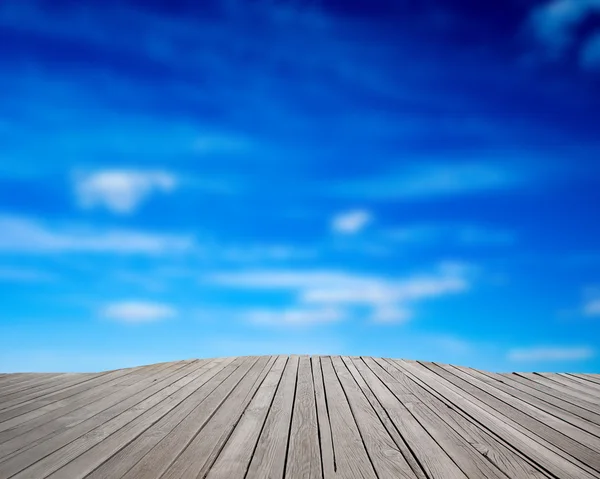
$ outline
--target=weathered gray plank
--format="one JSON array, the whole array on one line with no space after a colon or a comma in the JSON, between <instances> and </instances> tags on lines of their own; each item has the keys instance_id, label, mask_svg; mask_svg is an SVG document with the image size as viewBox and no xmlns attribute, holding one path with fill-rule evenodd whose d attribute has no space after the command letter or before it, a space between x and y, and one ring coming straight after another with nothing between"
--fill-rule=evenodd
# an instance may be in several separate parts
<instances>
[{"instance_id":1,"label":"weathered gray plank","mask_svg":"<svg viewBox=\"0 0 600 479\"><path fill-rule=\"evenodd\" d=\"M522 402L526 402L529 406L522 409L525 412L539 411L543 411L574 427L576 429L564 428L561 423L555 425L557 421L553 419L547 420L546 416L539 417L537 418L550 426L576 439L587 446L600 451L600 428L594 424L566 410L548 403L533 396L523 392L520 389L514 388L494 378L480 372L466 368L451 366L445 366L446 369L457 369L465 374L468 374L476 380L483 382L493 388L499 389L502 393L498 395L500 399L504 400L513 406ZM576 428L583 430L581 436ZM575 431L575 436L566 431Z\"/></svg>"},{"instance_id":2,"label":"weathered gray plank","mask_svg":"<svg viewBox=\"0 0 600 479\"><path fill-rule=\"evenodd\" d=\"M163 479L170 479L194 477L204 477L213 464L225 443L228 439L243 413L275 362L276 357L261 357L251 371L247 373L224 403L207 423L201 436L196 436L188 445L181 455L172 463L164 474Z\"/></svg>"},{"instance_id":3,"label":"weathered gray plank","mask_svg":"<svg viewBox=\"0 0 600 479\"><path fill-rule=\"evenodd\" d=\"M52 479L68 479L83 478L115 454L125 445L137 440L142 434L168 415L176 414L178 409L187 409L187 403L205 383L213 367L209 362L204 362L201 367L185 378L185 383L178 384L178 388L167 399L162 401L128 423L123 427L114 432L100 442L80 439L68 445L74 452L73 459L48 477ZM111 475L115 475L114 470Z\"/></svg>"},{"instance_id":4,"label":"weathered gray plank","mask_svg":"<svg viewBox=\"0 0 600 479\"><path fill-rule=\"evenodd\" d=\"M57 378L52 382L40 387L33 388L26 390L27 394L17 394L11 395L10 399L2 399L2 404L0 411L5 411L13 406L22 404L32 399L38 399L43 398L52 393L59 391L64 391L77 385L87 383L97 377L102 376L109 373L98 373L100 374L86 375L72 375L68 378Z\"/></svg>"},{"instance_id":5,"label":"weathered gray plank","mask_svg":"<svg viewBox=\"0 0 600 479\"><path fill-rule=\"evenodd\" d=\"M512 373L510 374L499 374L504 378L510 379L513 383L516 382L526 387L535 389L562 401L567 402L587 411L592 414L596 415L600 415L599 413L593 411L593 406L588 402L565 393L562 393L553 388L547 386L539 382L533 381L516 373Z\"/></svg>"},{"instance_id":6,"label":"weathered gray plank","mask_svg":"<svg viewBox=\"0 0 600 479\"><path fill-rule=\"evenodd\" d=\"M23 448L19 453L0 463L0 472L9 477L29 467L37 467L41 460L64 447L68 444L85 435L90 438L94 437L94 430L99 427L103 428L105 435L107 428L120 428L128 422L156 404L172 393L174 389L178 388L177 382L194 372L198 367L197 363L192 363L173 374L162 380L157 380L154 385L128 397L110 408L71 427L67 427L64 431L51 435L30 448ZM23 475L31 477L32 471Z\"/></svg>"},{"instance_id":7,"label":"weathered gray plank","mask_svg":"<svg viewBox=\"0 0 600 479\"><path fill-rule=\"evenodd\" d=\"M581 384L573 380L556 373L533 373L535 374L562 385L570 389L581 392L583 394L590 395L592 402L599 404L597 391L586 384L586 385Z\"/></svg>"},{"instance_id":8,"label":"weathered gray plank","mask_svg":"<svg viewBox=\"0 0 600 479\"><path fill-rule=\"evenodd\" d=\"M306 356L300 356L295 400L291 425L286 471L285 478L291 478L322 479L322 468L320 454L318 428L316 413L315 395L310 358Z\"/></svg>"},{"instance_id":9,"label":"weathered gray plank","mask_svg":"<svg viewBox=\"0 0 600 479\"><path fill-rule=\"evenodd\" d=\"M476 421L495 433L507 443L516 447L535 462L556 476L564 479L581 478L590 479L597 476L586 467L577 465L564 457L562 451L542 439L534 440L531 433L514 421L506 420L503 416L501 421L497 412L486 404L440 376L434 373L420 364L408 361L396 361L403 369L407 369L417 376L433 389L439 391L455 405Z\"/></svg>"},{"instance_id":10,"label":"weathered gray plank","mask_svg":"<svg viewBox=\"0 0 600 479\"><path fill-rule=\"evenodd\" d=\"M436 413L439 418L447 424L480 454L505 473L508 478L531 478L542 479L550 477L531 463L516 449L498 439L459 408L455 407L453 403L444 396L424 382L410 371L401 368L399 364L389 360L373 359L382 365L385 361L393 368L401 370L408 378L412 379L414 385L420 388L414 393L418 397L425 394L438 400L426 402L431 410ZM390 369L386 368L389 373L394 374ZM410 390L414 389L409 385Z\"/></svg>"},{"instance_id":11,"label":"weathered gray plank","mask_svg":"<svg viewBox=\"0 0 600 479\"><path fill-rule=\"evenodd\" d=\"M583 387L583 390L588 392L591 394L600 396L600 385L585 379L569 374L560 373L557 375L563 378L570 382L574 382L576 384L580 387Z\"/></svg>"},{"instance_id":12,"label":"weathered gray plank","mask_svg":"<svg viewBox=\"0 0 600 479\"><path fill-rule=\"evenodd\" d=\"M247 476L249 478L257 477L268 479L281 479L284 473L287 448L297 379L299 360L298 356L291 356L287 363L270 409L250 463Z\"/></svg>"},{"instance_id":13,"label":"weathered gray plank","mask_svg":"<svg viewBox=\"0 0 600 479\"><path fill-rule=\"evenodd\" d=\"M123 447L116 453L86 476L86 479L104 479L108 477L122 477L177 426L183 422L190 419L190 414L199 407L208 396L243 363L243 358L225 358L212 360L206 365L209 369L194 383L199 388L180 405L156 423L133 441Z\"/></svg>"},{"instance_id":14,"label":"weathered gray plank","mask_svg":"<svg viewBox=\"0 0 600 479\"><path fill-rule=\"evenodd\" d=\"M222 359L161 364L89 374L0 375L0 478L103 479L107 478L148 479L240 478L294 479L298 477L321 479L374 478L437 479L456 478L599 479L600 471L600 375L565 374L497 374L463 367L374 358L277 356Z\"/></svg>"},{"instance_id":15,"label":"weathered gray plank","mask_svg":"<svg viewBox=\"0 0 600 479\"><path fill-rule=\"evenodd\" d=\"M66 380L69 380L91 376L86 374L64 374L46 375L42 377L37 377L19 384L4 388L0 393L0 410L5 408L5 404L12 400L15 397L22 396L48 388L61 383Z\"/></svg>"},{"instance_id":16,"label":"weathered gray plank","mask_svg":"<svg viewBox=\"0 0 600 479\"><path fill-rule=\"evenodd\" d=\"M55 411L76 410L79 404L85 405L92 401L93 397L110 390L110 386L119 384L122 388L131 378L138 378L142 375L133 369L114 371L102 376L97 377L83 384L45 396L41 399L34 399L0 412L0 431L5 431L22 424L25 428L29 426L28 430L46 422L52 417L60 417L60 413ZM36 425L32 426L33 419L38 418ZM0 432L0 443L4 436ZM29 422L27 426L22 423ZM158 366L164 369L166 366Z\"/></svg>"},{"instance_id":17,"label":"weathered gray plank","mask_svg":"<svg viewBox=\"0 0 600 479\"><path fill-rule=\"evenodd\" d=\"M17 378L7 379L1 382L0 383L0 397L15 391L22 391L29 388L37 386L54 378L68 376L64 373L26 373Z\"/></svg>"},{"instance_id":18,"label":"weathered gray plank","mask_svg":"<svg viewBox=\"0 0 600 479\"><path fill-rule=\"evenodd\" d=\"M132 401L139 397L146 398L143 394L146 389L154 393L157 389L157 381L163 383L163 381L192 363L186 362L172 363L170 367L157 369L155 373L136 383L124 388L120 388L115 392L83 407L62 415L25 432L21 432L19 427L14 430L15 437L0 444L0 460L4 461L16 454L40 444L55 434L68 428L72 428L86 421L88 425L100 423L94 417L100 414L99 418L107 420L123 411L126 404L136 404Z\"/></svg>"},{"instance_id":19,"label":"weathered gray plank","mask_svg":"<svg viewBox=\"0 0 600 479\"><path fill-rule=\"evenodd\" d=\"M587 409L600 415L600 405L598 405L598 398L569 387L547 378L533 373L516 373L517 376L527 379L537 384L545 386L551 390L554 390L554 394L559 397L563 397L570 402L573 399L578 400L578 404Z\"/></svg>"},{"instance_id":20,"label":"weathered gray plank","mask_svg":"<svg viewBox=\"0 0 600 479\"><path fill-rule=\"evenodd\" d=\"M526 403L515 398L512 399L505 393L482 382L478 382L472 377L455 368L449 371L433 363L421 363L426 367L433 371L491 407L500 415L503 420L507 418L524 427L531 433L564 451L566 457L582 467L589 467L600 472L600 456L591 449L577 441L588 441L589 438L586 433L551 415L538 410ZM566 435L564 431L569 431L571 436Z\"/></svg>"},{"instance_id":21,"label":"weathered gray plank","mask_svg":"<svg viewBox=\"0 0 600 479\"><path fill-rule=\"evenodd\" d=\"M287 357L279 356L252 400L244 412L240 421L236 426L207 475L208 479L227 479L244 478L250 464L254 450L279 384L287 361Z\"/></svg>"},{"instance_id":22,"label":"weathered gray plank","mask_svg":"<svg viewBox=\"0 0 600 479\"><path fill-rule=\"evenodd\" d=\"M208 422L230 396L249 373L262 365L264 361L259 363L260 358L254 357L242 358L243 362L232 374L228 376L204 399L202 403L189 414L185 421L181 422L173 429L131 469L125 474L124 478L148 479L161 477L173 462L180 456L196 437L206 438L204 429Z\"/></svg>"},{"instance_id":23,"label":"weathered gray plank","mask_svg":"<svg viewBox=\"0 0 600 479\"><path fill-rule=\"evenodd\" d=\"M333 441L331 429L327 402L326 398L320 357L312 356L311 362L313 373L313 382L315 390L315 395L318 425L319 429L322 468L324 478L327 479L335 476L335 462L333 446Z\"/></svg>"},{"instance_id":24,"label":"weathered gray plank","mask_svg":"<svg viewBox=\"0 0 600 479\"><path fill-rule=\"evenodd\" d=\"M589 374L566 373L570 376L576 377L582 379L586 381L591 382L597 385L600 385L600 377Z\"/></svg>"},{"instance_id":25,"label":"weathered gray plank","mask_svg":"<svg viewBox=\"0 0 600 479\"><path fill-rule=\"evenodd\" d=\"M336 473L339 477L356 478L370 478L377 477L353 414L342 387L338 379L330 357L323 357L321 362L325 385L325 391L328 405L335 457ZM376 442L386 447L386 452L394 453L394 448L388 448L384 438L380 436ZM389 442L393 442L390 437Z\"/></svg>"},{"instance_id":26,"label":"weathered gray plank","mask_svg":"<svg viewBox=\"0 0 600 479\"><path fill-rule=\"evenodd\" d=\"M375 393L382 403L386 411L418 460L424 470L430 477L454 479L466 479L465 475L439 443L429 434L427 429L417 420L407 407L408 404L417 402L416 396L402 383L370 358L366 358L365 362L369 369L364 369L364 377L369 379Z\"/></svg>"},{"instance_id":27,"label":"weathered gray plank","mask_svg":"<svg viewBox=\"0 0 600 479\"><path fill-rule=\"evenodd\" d=\"M386 388L382 389L378 381L374 380L373 373L367 366L362 358L356 357L350 358L345 356L343 359L350 372L373 409L398 448L400 452L409 465L416 477L420 479L426 479L426 476L422 468L395 426L384 406L394 399Z\"/></svg>"},{"instance_id":28,"label":"weathered gray plank","mask_svg":"<svg viewBox=\"0 0 600 479\"><path fill-rule=\"evenodd\" d=\"M600 415L594 413L573 403L568 402L561 398L559 398L545 392L543 386L538 386L533 382L522 379L523 382L516 380L519 376L511 375L506 376L498 374L485 372L480 373L487 376L491 379L496 380L505 384L526 394L537 398L560 409L567 411L587 421L592 426L600 426Z\"/></svg>"}]
</instances>

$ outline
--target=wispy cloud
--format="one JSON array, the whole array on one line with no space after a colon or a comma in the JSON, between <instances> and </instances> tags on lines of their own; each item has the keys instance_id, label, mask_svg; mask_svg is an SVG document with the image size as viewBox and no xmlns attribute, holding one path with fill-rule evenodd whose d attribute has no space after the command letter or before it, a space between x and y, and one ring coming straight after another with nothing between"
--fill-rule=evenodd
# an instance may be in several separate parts
<instances>
[{"instance_id":1,"label":"wispy cloud","mask_svg":"<svg viewBox=\"0 0 600 479\"><path fill-rule=\"evenodd\" d=\"M600 299L593 299L589 301L584 305L584 314L587 316L600 316Z\"/></svg>"},{"instance_id":2,"label":"wispy cloud","mask_svg":"<svg viewBox=\"0 0 600 479\"><path fill-rule=\"evenodd\" d=\"M157 192L167 193L172 191L177 186L177 180L173 174L162 171L120 170L103 170L90 173L79 173L75 175L75 190L79 205L84 208L102 207L119 214L128 214L134 211L151 195Z\"/></svg>"},{"instance_id":3,"label":"wispy cloud","mask_svg":"<svg viewBox=\"0 0 600 479\"><path fill-rule=\"evenodd\" d=\"M19 282L27 283L31 282L34 283L51 281L54 277L54 276L46 272L34 269L15 267L0 267L0 282Z\"/></svg>"},{"instance_id":4,"label":"wispy cloud","mask_svg":"<svg viewBox=\"0 0 600 479\"><path fill-rule=\"evenodd\" d=\"M590 37L585 43L581 50L580 57L580 63L582 67L586 69L593 70L600 69L600 31Z\"/></svg>"},{"instance_id":5,"label":"wispy cloud","mask_svg":"<svg viewBox=\"0 0 600 479\"><path fill-rule=\"evenodd\" d=\"M521 172L515 171L499 164L479 162L461 162L459 163L436 163L414 164L397 171L380 176L350 182L339 185L335 188L340 194L353 195L376 199L395 198L413 199L472 194L516 187L525 180Z\"/></svg>"},{"instance_id":6,"label":"wispy cloud","mask_svg":"<svg viewBox=\"0 0 600 479\"><path fill-rule=\"evenodd\" d=\"M354 234L359 232L365 228L373 219L372 215L369 211L362 209L354 210L341 213L333 217L331 224L331 227L334 232L342 234Z\"/></svg>"},{"instance_id":7,"label":"wispy cloud","mask_svg":"<svg viewBox=\"0 0 600 479\"><path fill-rule=\"evenodd\" d=\"M100 312L100 315L105 318L127 323L141 323L154 322L174 318L177 314L176 309L170 305L161 303L142 301L123 301L109 304L103 307Z\"/></svg>"},{"instance_id":8,"label":"wispy cloud","mask_svg":"<svg viewBox=\"0 0 600 479\"><path fill-rule=\"evenodd\" d=\"M339 308L331 307L320 308L302 307L293 307L280 310L274 309L258 309L250 310L242 314L242 318L249 321L257 324L270 325L307 325L337 322L345 318L345 312Z\"/></svg>"},{"instance_id":9,"label":"wispy cloud","mask_svg":"<svg viewBox=\"0 0 600 479\"><path fill-rule=\"evenodd\" d=\"M563 361L579 361L589 359L595 356L595 352L592 348L586 347L531 347L533 348L513 349L508 352L507 357L509 360L517 362L540 362Z\"/></svg>"},{"instance_id":10,"label":"wispy cloud","mask_svg":"<svg viewBox=\"0 0 600 479\"><path fill-rule=\"evenodd\" d=\"M469 289L471 272L467 265L455 263L441 263L432 273L412 275L406 278L388 278L376 276L369 276L329 270L310 271L263 270L246 272L213 274L206 281L234 288L243 289L287 292L293 294L293 309L299 308L301 313L294 316L295 323L303 319L308 320L310 315L306 307L313 308L330 319L339 319L337 315L340 310L346 310L346 317L352 316L352 312L358 308L368 308L370 319L377 322L388 323L404 322L412 316L414 306L419 302L443 296L463 293ZM277 313L269 314L269 319L278 318ZM279 318L284 318L280 311Z\"/></svg>"},{"instance_id":11,"label":"wispy cloud","mask_svg":"<svg viewBox=\"0 0 600 479\"><path fill-rule=\"evenodd\" d=\"M584 316L593 317L600 316L600 287L596 286L591 286L586 288L584 292L584 302L582 310Z\"/></svg>"},{"instance_id":12,"label":"wispy cloud","mask_svg":"<svg viewBox=\"0 0 600 479\"><path fill-rule=\"evenodd\" d=\"M439 224L431 223L423 223L419 224L413 224L401 227L394 227L383 230L384 237L395 242L405 243L426 244L445 242L450 242L468 246L473 245L508 245L516 242L516 234L510 230L477 225L443 223Z\"/></svg>"},{"instance_id":13,"label":"wispy cloud","mask_svg":"<svg viewBox=\"0 0 600 479\"><path fill-rule=\"evenodd\" d=\"M27 253L55 253L68 252L138 254L153 255L183 252L192 249L194 242L192 237L164 234L158 234L131 230L86 228L71 226L62 227L58 226L52 227L31 218L6 215L0 215L0 251Z\"/></svg>"},{"instance_id":14,"label":"wispy cloud","mask_svg":"<svg viewBox=\"0 0 600 479\"><path fill-rule=\"evenodd\" d=\"M529 19L529 25L538 41L543 48L547 57L551 59L560 59L575 42L577 38L577 29L587 17L595 12L600 12L600 0L551 0L533 9ZM598 54L592 38L583 48L581 55L582 66L592 66L598 59Z\"/></svg>"}]
</instances>

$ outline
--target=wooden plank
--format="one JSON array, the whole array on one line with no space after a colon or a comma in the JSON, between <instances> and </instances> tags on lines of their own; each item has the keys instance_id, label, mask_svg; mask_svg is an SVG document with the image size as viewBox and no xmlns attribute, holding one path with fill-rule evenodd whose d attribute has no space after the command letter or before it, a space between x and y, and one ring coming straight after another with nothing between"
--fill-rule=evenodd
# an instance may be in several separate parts
<instances>
[{"instance_id":1,"label":"wooden plank","mask_svg":"<svg viewBox=\"0 0 600 479\"><path fill-rule=\"evenodd\" d=\"M216 479L220 478L227 479L244 478L248 469L255 448L277 389L282 377L288 358L284 356L279 356L260 387L228 440L207 475L208 479Z\"/></svg>"},{"instance_id":2,"label":"wooden plank","mask_svg":"<svg viewBox=\"0 0 600 479\"><path fill-rule=\"evenodd\" d=\"M64 377L66 373L28 373L16 378L6 380L0 383L0 395L3 396L14 391L21 390L21 391L31 387L35 387L44 381Z\"/></svg>"},{"instance_id":3,"label":"wooden plank","mask_svg":"<svg viewBox=\"0 0 600 479\"><path fill-rule=\"evenodd\" d=\"M577 440L587 440L582 431L548 414L534 408L521 401L511 399L501 391L491 388L483 382L476 383L475 379L457 370L449 371L433 363L419 362L424 366L475 397L495 410L497 414L502 415L501 419L506 421L507 419L526 428L531 434L557 447L565 453L563 456L581 467L590 467L596 471L600 471L600 456L591 449L583 445ZM553 427L571 431L576 439L566 435ZM509 402L502 401L501 397Z\"/></svg>"},{"instance_id":4,"label":"wooden plank","mask_svg":"<svg viewBox=\"0 0 600 479\"><path fill-rule=\"evenodd\" d=\"M579 400L578 404L593 412L600 414L600 407L597 402L597 398L588 394L583 393L577 390L561 384L539 375L532 373L514 373L518 376L529 380L538 384L543 385L553 390L555 395L559 397L563 397L567 400L571 401L571 398Z\"/></svg>"},{"instance_id":5,"label":"wooden plank","mask_svg":"<svg viewBox=\"0 0 600 479\"><path fill-rule=\"evenodd\" d=\"M0 444L0 460L4 461L16 454L43 442L53 435L68 428L72 428L86 421L90 424L94 421L95 416L101 414L101 418L108 420L123 410L124 404L129 404L138 397L145 398L143 394L145 390L156 391L156 381L160 380L162 385L167 383L162 382L183 369L190 366L190 361L180 363L172 363L169 367L157 369L155 373L136 383L124 388L120 388L115 392L74 411L70 411L63 415L26 432L21 433L19 428L14 430L15 437Z\"/></svg>"},{"instance_id":6,"label":"wooden plank","mask_svg":"<svg viewBox=\"0 0 600 479\"><path fill-rule=\"evenodd\" d=\"M599 401L597 392L586 385L582 385L570 379L564 377L558 374L540 373L533 373L538 375L562 385L570 389L573 389L581 393L589 396L592 403L599 404Z\"/></svg>"},{"instance_id":7,"label":"wooden plank","mask_svg":"<svg viewBox=\"0 0 600 479\"><path fill-rule=\"evenodd\" d=\"M204 406L205 399L240 367L246 358L235 358L231 357L221 360L217 359L210 362L211 369L201 377L204 383L196 383L201 386L182 404L168 414L146 431L134 441L123 447L115 454L102 464L87 475L85 479L104 479L108 477L122 477L180 424L195 419L191 414L200 407Z\"/></svg>"},{"instance_id":8,"label":"wooden plank","mask_svg":"<svg viewBox=\"0 0 600 479\"><path fill-rule=\"evenodd\" d=\"M295 395L299 361L298 356L290 356L283 373L282 378L270 408L262 431L260 435L248 469L247 478L281 479L284 475L286 454Z\"/></svg>"},{"instance_id":9,"label":"wooden plank","mask_svg":"<svg viewBox=\"0 0 600 479\"><path fill-rule=\"evenodd\" d=\"M126 445L137 441L141 435L164 419L176 415L183 415L197 405L194 400L202 386L215 375L215 365L209 361L204 363L202 367L186 378L189 382L163 401L112 434L88 449L89 444L82 443L74 459L48 477L54 479L72 479L85 477L121 450ZM117 472L113 470L110 475L115 476ZM74 448L76 443L71 443L69 447ZM216 362L216 371L221 370Z\"/></svg>"},{"instance_id":10,"label":"wooden plank","mask_svg":"<svg viewBox=\"0 0 600 479\"><path fill-rule=\"evenodd\" d=\"M88 375L70 374L64 374L45 375L41 377L36 376L27 381L11 386L5 387L0 393L0 404L2 409L5 403L9 401L14 397L32 392L49 387L48 385L54 385L59 384L63 380L87 376Z\"/></svg>"},{"instance_id":11,"label":"wooden plank","mask_svg":"<svg viewBox=\"0 0 600 479\"><path fill-rule=\"evenodd\" d=\"M587 381L597 385L600 385L600 378L592 375L590 374L584 374L566 373L570 376L576 377Z\"/></svg>"},{"instance_id":12,"label":"wooden plank","mask_svg":"<svg viewBox=\"0 0 600 479\"><path fill-rule=\"evenodd\" d=\"M239 421L243 413L274 364L276 357L261 357L254 367L250 370L222 405L204 427L202 435L198 435L191 441L183 452L169 467L162 478L167 479L194 477L204 477L212 466L217 457Z\"/></svg>"},{"instance_id":13,"label":"wooden plank","mask_svg":"<svg viewBox=\"0 0 600 479\"><path fill-rule=\"evenodd\" d=\"M122 477L129 479L135 478L142 479L161 478L170 465L185 451L187 446L202 432L201 437L206 437L203 430L208 422L235 390L238 385L248 376L249 372L262 367L265 360L257 357L242 358L242 364L218 385L199 406L192 411L188 417L173 429L132 468ZM256 377L254 371L249 377Z\"/></svg>"},{"instance_id":14,"label":"wooden plank","mask_svg":"<svg viewBox=\"0 0 600 479\"><path fill-rule=\"evenodd\" d=\"M203 364L194 362L195 369L177 381L164 388L135 407L129 409L118 416L72 441L56 449L54 444L56 437L46 442L54 450L14 476L15 479L22 479L34 477L39 478L49 477L71 479L73 471L66 466L87 451L100 442L111 444L111 435L117 434L119 438L119 445L122 438L126 444L128 437L135 438L137 433L150 426L194 391L193 380L203 373ZM81 463L77 461L76 466L81 467Z\"/></svg>"},{"instance_id":15,"label":"wooden plank","mask_svg":"<svg viewBox=\"0 0 600 479\"><path fill-rule=\"evenodd\" d=\"M510 375L507 376L483 371L480 373L492 379L502 382L511 387L541 400L558 408L569 412L587 421L590 426L600 426L600 415L594 413L577 405L556 397L545 392L543 386L537 386L536 383L522 379L523 382L514 379L519 377Z\"/></svg>"},{"instance_id":16,"label":"wooden plank","mask_svg":"<svg viewBox=\"0 0 600 479\"><path fill-rule=\"evenodd\" d=\"M403 369L407 369L433 389L443 394L454 406L459 408L474 420L501 438L506 444L517 448L533 461L555 476L562 479L583 478L590 479L598 476L585 466L579 466L564 457L562 452L551 444L539 439L535 440L527 429L510 420L500 420L497 412L486 404L420 364L407 361L394 361Z\"/></svg>"},{"instance_id":17,"label":"wooden plank","mask_svg":"<svg viewBox=\"0 0 600 479\"><path fill-rule=\"evenodd\" d=\"M7 411L11 406L22 404L32 399L36 399L43 398L48 395L57 391L63 391L80 384L87 383L96 377L105 375L109 373L101 373L97 375L76 375L66 379L58 379L54 382L39 388L33 388L27 391L27 394L22 395L17 393L9 400L3 401L0 411Z\"/></svg>"},{"instance_id":18,"label":"wooden plank","mask_svg":"<svg viewBox=\"0 0 600 479\"><path fill-rule=\"evenodd\" d=\"M306 356L300 356L295 399L291 425L285 477L292 478L322 479L322 467L320 454L319 439L314 387L310 358Z\"/></svg>"},{"instance_id":19,"label":"wooden plank","mask_svg":"<svg viewBox=\"0 0 600 479\"><path fill-rule=\"evenodd\" d=\"M438 417L435 412L439 410L439 401L421 389L408 377L395 368L390 368L383 360L379 362L369 359L372 373L378 375L380 380L397 398L396 404L392 403L392 407L399 408L398 401L414 419L408 421L418 423L425 432L421 437L431 436L432 440L422 440L416 443L412 448L419 457L431 477L454 477L462 475L469 477L479 477L499 479L506 479L505 474L484 457L468 442L459 434ZM422 449L427 441L431 442L424 454ZM436 454L440 456L432 460L429 454ZM437 467L432 468L430 463L435 463ZM436 452L437 448L441 448L442 452ZM414 428L417 433L418 428Z\"/></svg>"},{"instance_id":20,"label":"wooden plank","mask_svg":"<svg viewBox=\"0 0 600 479\"><path fill-rule=\"evenodd\" d=\"M72 427L68 427L56 434L49 435L31 447L21 449L18 453L0 463L0 471L9 477L39 461L82 436L95 434L92 431L107 424L116 426L125 424L127 419L132 419L163 399L177 387L177 382L193 372L199 366L195 363L191 363L173 374L168 376L161 380L156 380L153 385L133 394L99 414L92 416Z\"/></svg>"},{"instance_id":21,"label":"wooden plank","mask_svg":"<svg viewBox=\"0 0 600 479\"><path fill-rule=\"evenodd\" d=\"M371 478L377 476L360 433L359 429L341 384L338 379L330 357L322 357L321 361L330 420L335 458L336 473L338 477L357 478ZM384 439L380 438L380 443L385 444Z\"/></svg>"},{"instance_id":22,"label":"wooden plank","mask_svg":"<svg viewBox=\"0 0 600 479\"><path fill-rule=\"evenodd\" d=\"M591 394L600 396L600 384L597 384L576 376L562 373L557 374L563 378L569 381L573 382L586 390Z\"/></svg>"},{"instance_id":23,"label":"wooden plank","mask_svg":"<svg viewBox=\"0 0 600 479\"><path fill-rule=\"evenodd\" d=\"M379 399L375 393L376 391L381 393L379 383L368 374L373 372L368 368L362 358L356 357L342 357L343 361L380 420L391 437L402 455L409 465L414 475L420 479L426 479L426 475L415 457L389 416L383 405L387 404L386 399ZM384 389L383 393L389 401L391 392Z\"/></svg>"},{"instance_id":24,"label":"wooden plank","mask_svg":"<svg viewBox=\"0 0 600 479\"><path fill-rule=\"evenodd\" d=\"M594 450L600 451L600 437L596 436L600 433L600 429L578 417L563 410L488 377L476 371L470 371L466 368L451 366L439 366L451 372L457 371L456 374L463 379L470 381L473 379L473 384L515 408L542 422L548 426L574 439L578 442Z\"/></svg>"},{"instance_id":25,"label":"wooden plank","mask_svg":"<svg viewBox=\"0 0 600 479\"><path fill-rule=\"evenodd\" d=\"M123 384L132 378L138 378L142 375L131 368L127 370L117 370L93 379L86 383L51 394L41 399L34 399L13 407L0 413L0 432L13 428L32 419L39 418L38 424L43 424L51 416L47 413L66 407L73 410L77 408L77 401L83 401L82 405L88 404L94 395L104 391L111 385ZM0 443L3 439L3 434L0 433ZM165 365L159 367L164 369ZM43 419L39 417L45 415Z\"/></svg>"},{"instance_id":26,"label":"wooden plank","mask_svg":"<svg viewBox=\"0 0 600 479\"><path fill-rule=\"evenodd\" d=\"M599 415L599 413L592 410L590 410L595 408L588 402L565 393L562 393L553 388L547 386L539 382L531 380L522 376L518 373L513 373L509 374L499 374L504 378L510 379L511 381L519 383L528 388L533 388L557 399L567 402L587 411L592 414Z\"/></svg>"},{"instance_id":27,"label":"wooden plank","mask_svg":"<svg viewBox=\"0 0 600 479\"><path fill-rule=\"evenodd\" d=\"M365 358L365 363L367 367L363 369L363 377L368 381L377 397L383 404L384 408L428 476L443 479L458 479L467 477L452 459L443 446L432 437L424 425L419 422L411 412L407 405L418 402L416 396L403 383L399 381L400 377L395 377L370 358Z\"/></svg>"},{"instance_id":28,"label":"wooden plank","mask_svg":"<svg viewBox=\"0 0 600 479\"><path fill-rule=\"evenodd\" d=\"M415 474L379 418L358 386L342 360L337 356L332 358L335 371L356 422L364 444L374 469L380 477L415 478ZM464 478L463 474L452 477Z\"/></svg>"},{"instance_id":29,"label":"wooden plank","mask_svg":"<svg viewBox=\"0 0 600 479\"><path fill-rule=\"evenodd\" d=\"M318 426L319 431L322 469L324 478L330 478L334 476L335 472L335 462L331 429L327 402L325 393L324 382L321 365L320 357L314 355L311 360L313 375L313 382L315 390L315 396Z\"/></svg>"},{"instance_id":30,"label":"wooden plank","mask_svg":"<svg viewBox=\"0 0 600 479\"><path fill-rule=\"evenodd\" d=\"M511 449L511 445L506 445L493 434L476 422L459 408L454 407L454 404L436 390L432 388L408 370L401 370L401 374L411 379L414 386L409 385L408 389L413 391L415 386L419 389L413 393L420 398L423 394L435 399L427 402L427 406L443 421L462 438L476 450L479 454L505 473L508 478L519 478L544 479L550 477L532 463L516 449ZM396 372L392 370L400 371L399 365L390 360L373 359L385 370L396 377Z\"/></svg>"}]
</instances>

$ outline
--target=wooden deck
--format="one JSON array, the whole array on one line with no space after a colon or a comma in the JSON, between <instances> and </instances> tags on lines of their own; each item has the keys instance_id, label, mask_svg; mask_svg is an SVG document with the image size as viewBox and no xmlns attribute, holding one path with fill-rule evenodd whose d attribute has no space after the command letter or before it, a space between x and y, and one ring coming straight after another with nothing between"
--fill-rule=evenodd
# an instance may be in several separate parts
<instances>
[{"instance_id":1,"label":"wooden deck","mask_svg":"<svg viewBox=\"0 0 600 479\"><path fill-rule=\"evenodd\" d=\"M600 478L600 374L494 374L477 370L432 363L364 357L294 356L261 356L182 361L92 374L0 374L0 478L130 478L403 478L548 478L583 479Z\"/></svg>"}]
</instances>

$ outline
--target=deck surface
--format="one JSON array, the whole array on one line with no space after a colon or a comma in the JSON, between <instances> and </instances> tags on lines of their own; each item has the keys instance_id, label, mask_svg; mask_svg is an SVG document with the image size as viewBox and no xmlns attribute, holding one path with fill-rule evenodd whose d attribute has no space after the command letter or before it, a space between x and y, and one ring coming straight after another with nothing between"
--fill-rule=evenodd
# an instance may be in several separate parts
<instances>
[{"instance_id":1,"label":"deck surface","mask_svg":"<svg viewBox=\"0 0 600 479\"><path fill-rule=\"evenodd\" d=\"M226 478L449 478L548 478L583 479L600 478L600 374L495 374L472 369L432 363L364 357L314 356L263 356L181 361L91 374L0 374L0 478L128 478Z\"/></svg>"}]
</instances>

